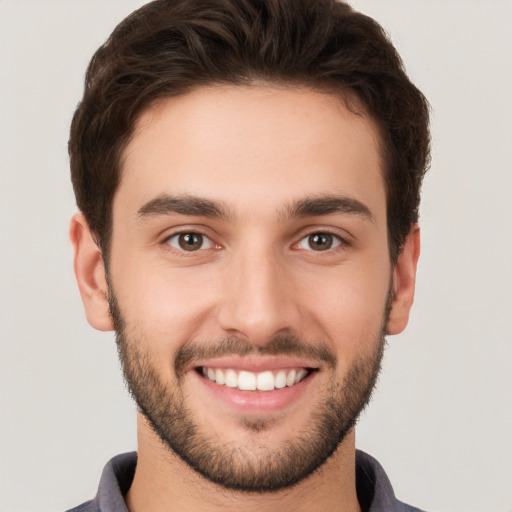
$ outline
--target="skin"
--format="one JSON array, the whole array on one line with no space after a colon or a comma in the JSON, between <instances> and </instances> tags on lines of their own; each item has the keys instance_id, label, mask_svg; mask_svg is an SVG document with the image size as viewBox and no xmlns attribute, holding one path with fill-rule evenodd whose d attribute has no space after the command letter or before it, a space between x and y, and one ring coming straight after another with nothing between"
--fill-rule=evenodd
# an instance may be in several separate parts
<instances>
[{"instance_id":1,"label":"skin","mask_svg":"<svg viewBox=\"0 0 512 512\"><path fill-rule=\"evenodd\" d=\"M321 340L337 355L334 369L321 364L298 397L278 410L262 413L256 410L231 408L208 394L196 372L190 369L183 377L183 387L193 419L218 442L261 447L269 454L312 422L313 413L334 380L340 384L358 358L375 354L390 285L394 294L386 333L397 334L406 327L412 302L419 249L419 228L413 225L395 267L390 264L387 234L386 204L378 128L353 97L351 101L363 114L353 114L339 97L309 90L261 84L250 86L216 86L200 88L184 96L162 100L140 115L134 137L125 151L122 178L113 202L113 228L109 279L126 322L127 334L138 340L150 356L162 383L175 382L174 355L190 338L212 342L233 335L261 348L278 334L296 335L311 341ZM131 511L190 510L359 510L355 489L355 437L353 429L324 466L293 487L265 495L227 490L202 478L164 445L139 412L138 423L139 463L126 501ZM71 237L75 250L75 270L89 323L99 330L112 330L103 260L82 214L76 214L71 223ZM205 215L186 215L168 211L141 216L144 206L163 195L201 197L221 204L229 215L215 218ZM334 197L358 201L369 213L343 211L295 216L289 206L308 198ZM204 233L209 240L200 251L183 252L171 237L179 231ZM319 252L310 248L308 235L327 232L336 235L334 247ZM259 432L247 428L247 419L262 418L270 425Z\"/></svg>"}]
</instances>

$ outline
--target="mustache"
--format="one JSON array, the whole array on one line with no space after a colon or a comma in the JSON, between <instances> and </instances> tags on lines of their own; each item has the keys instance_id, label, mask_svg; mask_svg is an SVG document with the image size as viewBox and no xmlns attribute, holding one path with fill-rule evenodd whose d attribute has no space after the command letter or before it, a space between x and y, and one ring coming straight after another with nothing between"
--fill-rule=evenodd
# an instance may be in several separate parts
<instances>
[{"instance_id":1,"label":"mustache","mask_svg":"<svg viewBox=\"0 0 512 512\"><path fill-rule=\"evenodd\" d=\"M193 361L205 359L212 359L227 356L242 356L257 355L261 356L270 355L293 356L293 357L313 359L323 363L333 368L336 366L337 360L335 353L328 345L322 342L316 343L307 342L299 337L292 335L281 335L273 338L263 346L255 346L250 341L235 337L227 337L218 341L205 343L193 340L180 347L177 351L174 364L176 375L182 376Z\"/></svg>"}]
</instances>

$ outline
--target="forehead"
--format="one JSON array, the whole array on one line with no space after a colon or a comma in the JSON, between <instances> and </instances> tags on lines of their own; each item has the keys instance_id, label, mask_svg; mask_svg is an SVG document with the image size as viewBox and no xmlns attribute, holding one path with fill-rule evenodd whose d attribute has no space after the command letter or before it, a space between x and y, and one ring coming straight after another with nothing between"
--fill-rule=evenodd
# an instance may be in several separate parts
<instances>
[{"instance_id":1,"label":"forehead","mask_svg":"<svg viewBox=\"0 0 512 512\"><path fill-rule=\"evenodd\" d=\"M250 86L215 86L199 88L185 95L157 101L138 118L133 137L124 154L121 180L114 202L114 214L117 205L132 206L133 210L161 194L190 194L222 201L241 211L250 205L257 206L260 213L307 195L341 194L366 202L375 202L375 197L384 198L379 132L376 125L354 98L350 98L351 110L341 96L299 88L254 85Z\"/></svg>"}]
</instances>

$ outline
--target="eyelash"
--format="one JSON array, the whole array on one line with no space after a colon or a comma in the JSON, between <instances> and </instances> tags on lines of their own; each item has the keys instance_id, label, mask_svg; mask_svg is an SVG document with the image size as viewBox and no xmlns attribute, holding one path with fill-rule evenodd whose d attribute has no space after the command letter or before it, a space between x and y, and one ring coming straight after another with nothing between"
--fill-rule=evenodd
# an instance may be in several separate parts
<instances>
[{"instance_id":1,"label":"eyelash","mask_svg":"<svg viewBox=\"0 0 512 512\"><path fill-rule=\"evenodd\" d=\"M203 233L198 231L190 230L179 231L168 236L163 240L163 244L164 244L184 255L193 254L198 252L207 250L215 248L220 248L210 237ZM174 239L176 239L178 245L179 243L179 236L191 235L192 236L201 237L201 247L196 250L187 251L187 250L174 245L170 242ZM202 246L206 241L210 247L202 248Z\"/></svg>"},{"instance_id":2,"label":"eyelash","mask_svg":"<svg viewBox=\"0 0 512 512\"><path fill-rule=\"evenodd\" d=\"M317 230L319 231L314 231L307 234L300 239L296 246L304 242L309 244L311 237L320 236L327 236L332 238L332 242L337 245L331 246L330 245L327 249L316 251L310 245L309 249L301 248L298 250L309 250L316 253L329 252L342 249L347 247L350 245L347 239L329 230Z\"/></svg>"},{"instance_id":3,"label":"eyelash","mask_svg":"<svg viewBox=\"0 0 512 512\"><path fill-rule=\"evenodd\" d=\"M207 235L202 232L193 230L184 230L182 231L176 232L166 237L162 242L162 244L167 246L168 249L176 252L183 256L192 256L203 251L223 248L218 244L217 244ZM312 248L298 248L298 250L303 250L315 253L331 252L349 247L351 245L347 238L340 236L339 234L327 229L312 231L302 236L299 241L292 245L297 248L302 243L308 240L308 238L315 236L324 235L330 236L337 245L331 246L324 250L320 250L316 251ZM179 237L185 235L189 235L201 237L202 241L201 245L198 249L189 251L187 250L171 244L171 240L175 239L179 241ZM209 247L203 248L202 247L205 242L208 242Z\"/></svg>"}]
</instances>

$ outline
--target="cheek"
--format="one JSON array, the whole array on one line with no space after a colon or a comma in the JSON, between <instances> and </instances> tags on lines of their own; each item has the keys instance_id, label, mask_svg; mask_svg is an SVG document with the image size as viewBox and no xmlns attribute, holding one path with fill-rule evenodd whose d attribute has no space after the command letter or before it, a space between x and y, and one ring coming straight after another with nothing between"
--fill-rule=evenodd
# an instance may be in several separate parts
<instances>
[{"instance_id":1,"label":"cheek","mask_svg":"<svg viewBox=\"0 0 512 512\"><path fill-rule=\"evenodd\" d=\"M144 338L159 340L158 347L164 347L175 344L178 340L182 342L196 336L201 320L206 316L212 305L212 291L215 287L212 276L196 268L175 270L159 262L149 262L145 265L127 261L118 271L119 279L114 281L114 287L121 311L134 332L144 333Z\"/></svg>"},{"instance_id":2,"label":"cheek","mask_svg":"<svg viewBox=\"0 0 512 512\"><path fill-rule=\"evenodd\" d=\"M312 316L311 321L321 328L321 335L333 344L333 348L340 354L341 359L349 359L358 354L372 351L376 343L380 338L387 300L390 280L390 272L387 267L379 271L353 269L349 272L340 271L338 276L333 273L323 286L303 287L299 295L303 305L303 309Z\"/></svg>"}]
</instances>

